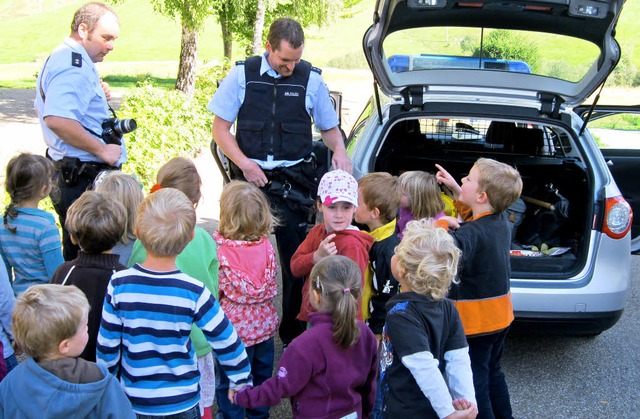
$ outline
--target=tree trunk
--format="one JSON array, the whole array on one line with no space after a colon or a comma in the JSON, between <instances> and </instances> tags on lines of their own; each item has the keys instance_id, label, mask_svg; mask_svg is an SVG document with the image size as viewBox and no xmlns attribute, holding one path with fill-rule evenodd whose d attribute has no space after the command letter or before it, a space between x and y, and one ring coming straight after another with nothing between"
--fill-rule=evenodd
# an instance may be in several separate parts
<instances>
[{"instance_id":1,"label":"tree trunk","mask_svg":"<svg viewBox=\"0 0 640 419\"><path fill-rule=\"evenodd\" d=\"M224 55L230 62L232 58L232 34L227 23L226 19L221 19L220 23L222 36Z\"/></svg>"},{"instance_id":2,"label":"tree trunk","mask_svg":"<svg viewBox=\"0 0 640 419\"><path fill-rule=\"evenodd\" d=\"M262 37L264 29L264 23L266 8L265 0L257 0L257 4L256 19L254 27L254 32L253 39L251 47L251 55L260 55L263 47L262 42Z\"/></svg>"},{"instance_id":3,"label":"tree trunk","mask_svg":"<svg viewBox=\"0 0 640 419\"><path fill-rule=\"evenodd\" d=\"M179 68L175 88L191 97L194 93L195 87L196 68L197 62L197 31L188 27L183 23L182 28L182 33L180 59Z\"/></svg>"}]
</instances>

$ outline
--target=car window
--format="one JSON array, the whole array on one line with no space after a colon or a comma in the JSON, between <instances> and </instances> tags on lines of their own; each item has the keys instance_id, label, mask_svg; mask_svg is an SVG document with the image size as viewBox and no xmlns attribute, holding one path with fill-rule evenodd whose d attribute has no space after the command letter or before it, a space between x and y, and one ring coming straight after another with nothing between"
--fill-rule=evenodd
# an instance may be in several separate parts
<instances>
[{"instance_id":1,"label":"car window","mask_svg":"<svg viewBox=\"0 0 640 419\"><path fill-rule=\"evenodd\" d=\"M347 149L348 151L352 149L360 138L365 127L367 121L371 115L373 110L373 103L370 99L367 104L358 119L354 125L352 130L347 141Z\"/></svg>"},{"instance_id":2,"label":"car window","mask_svg":"<svg viewBox=\"0 0 640 419\"><path fill-rule=\"evenodd\" d=\"M459 27L431 27L403 30L391 33L383 42L383 49L391 71L398 73L417 70L452 68L472 68L490 71L502 71L528 73L556 78L572 82L579 82L598 58L600 53L598 46L587 41L563 35L517 30Z\"/></svg>"},{"instance_id":3,"label":"car window","mask_svg":"<svg viewBox=\"0 0 640 419\"><path fill-rule=\"evenodd\" d=\"M593 120L589 121L588 126L589 130L595 139L600 148L609 149L640 149L640 115L629 113L616 113Z\"/></svg>"}]
</instances>

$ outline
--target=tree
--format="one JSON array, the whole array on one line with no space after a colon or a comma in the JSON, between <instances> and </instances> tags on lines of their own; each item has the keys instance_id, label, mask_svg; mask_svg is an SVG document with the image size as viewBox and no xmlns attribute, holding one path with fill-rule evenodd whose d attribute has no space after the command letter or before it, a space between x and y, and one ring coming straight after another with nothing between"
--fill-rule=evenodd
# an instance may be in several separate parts
<instances>
[{"instance_id":1,"label":"tree","mask_svg":"<svg viewBox=\"0 0 640 419\"><path fill-rule=\"evenodd\" d=\"M337 17L340 10L351 7L362 0L290 0L286 1L266 0L219 0L214 7L214 14L221 25L226 58L231 59L232 50L225 47L232 41L236 41L247 55L255 55L260 53L264 45L265 37L264 28L269 27L276 18L283 16L289 16L299 21L302 26L316 25L323 26Z\"/></svg>"},{"instance_id":2,"label":"tree","mask_svg":"<svg viewBox=\"0 0 640 419\"><path fill-rule=\"evenodd\" d=\"M522 34L512 31L511 30L493 30L483 37L482 50L482 58L495 58L509 60L518 60L526 62L535 74L539 71L540 63L540 56L537 44ZM476 40L472 38L466 37L461 42L461 49L468 52L472 50L472 56L479 57L481 52Z\"/></svg>"}]
</instances>

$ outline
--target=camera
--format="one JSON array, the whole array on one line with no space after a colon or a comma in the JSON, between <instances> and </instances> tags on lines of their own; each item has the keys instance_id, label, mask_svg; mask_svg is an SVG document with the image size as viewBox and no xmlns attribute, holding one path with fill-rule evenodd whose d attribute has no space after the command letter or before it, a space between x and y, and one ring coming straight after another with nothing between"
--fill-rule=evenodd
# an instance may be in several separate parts
<instances>
[{"instance_id":1,"label":"camera","mask_svg":"<svg viewBox=\"0 0 640 419\"><path fill-rule=\"evenodd\" d=\"M132 132L137 128L137 122L133 119L123 119L121 120L114 116L113 118L108 118L102 122L102 138L106 144L112 144L121 145L123 135Z\"/></svg>"}]
</instances>

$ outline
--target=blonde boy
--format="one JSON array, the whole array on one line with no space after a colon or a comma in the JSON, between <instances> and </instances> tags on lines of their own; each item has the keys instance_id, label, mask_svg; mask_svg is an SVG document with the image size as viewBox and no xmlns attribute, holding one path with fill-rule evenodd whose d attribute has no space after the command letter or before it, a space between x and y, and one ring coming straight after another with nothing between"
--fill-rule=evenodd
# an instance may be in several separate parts
<instances>
[{"instance_id":1,"label":"blonde boy","mask_svg":"<svg viewBox=\"0 0 640 419\"><path fill-rule=\"evenodd\" d=\"M380 373L384 404L384 417L414 417L433 418L474 417L477 412L468 349L459 315L454 305L445 298L450 285L455 278L460 252L445 230L434 227L430 221L424 219L407 223L403 238L391 260L393 274L399 281L402 292L391 298L387 304L388 312L384 329Z\"/></svg>"},{"instance_id":2,"label":"blonde boy","mask_svg":"<svg viewBox=\"0 0 640 419\"><path fill-rule=\"evenodd\" d=\"M377 335L381 335L386 315L385 306L388 300L398 292L398 281L392 276L390 260L400 240L395 233L396 227L396 218L402 194L397 178L385 172L375 172L366 175L358 180L358 206L355 212L355 221L367 226L368 232L375 240L369 252L369 264L365 276L362 300L362 307L363 317L373 332Z\"/></svg>"},{"instance_id":3,"label":"blonde boy","mask_svg":"<svg viewBox=\"0 0 640 419\"><path fill-rule=\"evenodd\" d=\"M122 368L121 379L125 392L130 398L136 414L169 417L189 415L199 416L199 375L194 349L189 340L189 334L194 323L203 331L231 382L231 390L250 384L250 367L244 347L232 325L209 290L199 281L176 269L176 258L193 238L196 218L193 204L182 191L165 187L145 198L140 207L136 222L136 234L146 250L147 256L144 262L114 275L108 286L98 340L97 358L115 374Z\"/></svg>"},{"instance_id":4,"label":"blonde boy","mask_svg":"<svg viewBox=\"0 0 640 419\"><path fill-rule=\"evenodd\" d=\"M452 287L448 297L454 301L461 317L468 343L478 408L481 417L513 417L508 388L500 362L508 329L514 318L510 292L510 262L511 226L504 212L519 197L522 190L522 181L518 171L506 164L482 157L474 165L460 186L446 170L438 165L437 179L451 190L457 199L454 203L460 214L470 213L471 217L456 230L451 233L457 245L462 250L460 283Z\"/></svg>"},{"instance_id":5,"label":"blonde boy","mask_svg":"<svg viewBox=\"0 0 640 419\"><path fill-rule=\"evenodd\" d=\"M13 314L13 331L16 342L28 358L14 369L0 384L0 417L68 417L101 418L108 417L135 418L130 402L124 394L117 380L102 366L77 358L83 350L87 342L87 321L89 305L82 291L74 286L48 284L32 286L18 298Z\"/></svg>"}]
</instances>

